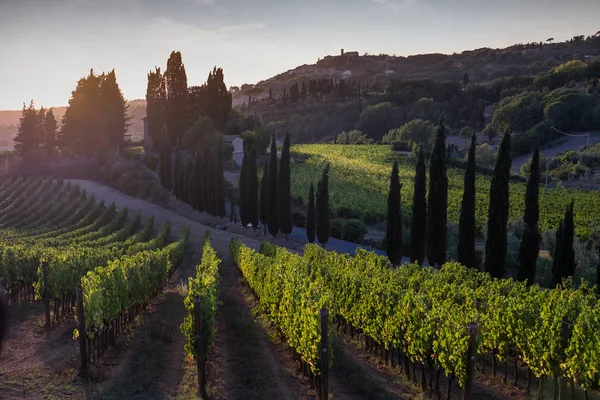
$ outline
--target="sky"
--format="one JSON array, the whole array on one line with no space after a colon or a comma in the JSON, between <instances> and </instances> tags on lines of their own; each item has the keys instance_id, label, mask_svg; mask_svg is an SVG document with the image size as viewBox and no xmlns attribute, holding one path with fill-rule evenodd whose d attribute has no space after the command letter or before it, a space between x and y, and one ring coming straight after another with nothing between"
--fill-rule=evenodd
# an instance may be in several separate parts
<instances>
[{"instance_id":1,"label":"sky","mask_svg":"<svg viewBox=\"0 0 600 400\"><path fill-rule=\"evenodd\" d=\"M126 99L144 98L148 72L156 66L164 69L171 50L181 51L190 85L202 85L213 66L223 67L227 86L255 83L304 64L311 64L328 54L339 54L340 50L405 55L439 52L448 53L483 47L499 48L518 43L546 40L550 36L562 42L578 34L590 35L600 30L600 0L245 0L244 0L0 0L0 109L20 109L24 103L34 99L37 106L65 106L78 79L88 74L91 68L98 73L115 69L118 82Z\"/></svg>"}]
</instances>

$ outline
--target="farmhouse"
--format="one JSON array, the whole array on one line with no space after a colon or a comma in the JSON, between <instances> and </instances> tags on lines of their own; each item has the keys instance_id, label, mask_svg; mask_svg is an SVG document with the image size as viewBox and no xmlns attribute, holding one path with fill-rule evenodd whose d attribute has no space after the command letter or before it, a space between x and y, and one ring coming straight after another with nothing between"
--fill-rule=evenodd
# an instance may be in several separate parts
<instances>
[{"instance_id":1,"label":"farmhouse","mask_svg":"<svg viewBox=\"0 0 600 400\"><path fill-rule=\"evenodd\" d=\"M236 135L223 135L225 142L233 146L233 154L232 152L233 159L238 167L241 167L243 159L244 149L244 145L243 147L244 141L240 136Z\"/></svg>"}]
</instances>

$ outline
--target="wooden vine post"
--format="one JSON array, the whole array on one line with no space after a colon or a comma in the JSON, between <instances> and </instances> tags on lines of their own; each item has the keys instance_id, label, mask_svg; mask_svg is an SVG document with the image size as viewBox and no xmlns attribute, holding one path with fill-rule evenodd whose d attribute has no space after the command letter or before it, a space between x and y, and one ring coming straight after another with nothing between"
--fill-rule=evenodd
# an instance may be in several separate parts
<instances>
[{"instance_id":1,"label":"wooden vine post","mask_svg":"<svg viewBox=\"0 0 600 400\"><path fill-rule=\"evenodd\" d=\"M43 261L42 265L43 279L43 300L45 307L45 320L46 318L45 327L48 331L51 326L50 303L49 295L48 278L48 263Z\"/></svg>"},{"instance_id":2,"label":"wooden vine post","mask_svg":"<svg viewBox=\"0 0 600 400\"><path fill-rule=\"evenodd\" d=\"M328 369L329 365L328 342L328 320L329 314L327 309L323 308L320 312L321 338L321 342L320 365L321 375L320 396L320 400L328 400Z\"/></svg>"},{"instance_id":3,"label":"wooden vine post","mask_svg":"<svg viewBox=\"0 0 600 400\"><path fill-rule=\"evenodd\" d=\"M570 322L565 318L563 318L561 326L561 342L563 349L567 349L569 342L569 326ZM559 377L558 380L559 399L567 399L566 387L566 383L565 379Z\"/></svg>"},{"instance_id":4,"label":"wooden vine post","mask_svg":"<svg viewBox=\"0 0 600 400\"><path fill-rule=\"evenodd\" d=\"M77 313L78 323L78 329L80 349L80 359L81 363L80 368L80 375L84 377L87 373L88 365L88 360L87 345L87 337L85 321L85 317L83 307L83 294L81 284L78 284L76 288Z\"/></svg>"},{"instance_id":5,"label":"wooden vine post","mask_svg":"<svg viewBox=\"0 0 600 400\"><path fill-rule=\"evenodd\" d=\"M206 386L205 355L204 342L204 338L202 322L202 300L198 297L194 297L194 315L196 347L196 357L198 381L198 392L202 399L207 399Z\"/></svg>"},{"instance_id":6,"label":"wooden vine post","mask_svg":"<svg viewBox=\"0 0 600 400\"><path fill-rule=\"evenodd\" d=\"M463 400L470 400L471 396L473 383L474 373L474 364L476 348L477 326L477 322L471 322L469 325L469 340L467 354L467 360L466 379L463 392Z\"/></svg>"}]
</instances>

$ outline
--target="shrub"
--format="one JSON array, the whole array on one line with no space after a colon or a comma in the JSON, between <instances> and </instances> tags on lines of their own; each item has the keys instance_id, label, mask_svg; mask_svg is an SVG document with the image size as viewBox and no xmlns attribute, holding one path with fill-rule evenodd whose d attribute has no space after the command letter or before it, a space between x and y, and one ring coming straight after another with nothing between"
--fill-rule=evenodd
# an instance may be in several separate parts
<instances>
[{"instance_id":1,"label":"shrub","mask_svg":"<svg viewBox=\"0 0 600 400\"><path fill-rule=\"evenodd\" d=\"M344 206L340 206L337 210L337 214L339 218L348 219L357 219L361 217L360 212Z\"/></svg>"},{"instance_id":2,"label":"shrub","mask_svg":"<svg viewBox=\"0 0 600 400\"><path fill-rule=\"evenodd\" d=\"M361 220L356 219L352 219L344 222L342 232L342 239L347 241L354 242L358 242L362 240L368 231L365 225Z\"/></svg>"},{"instance_id":3,"label":"shrub","mask_svg":"<svg viewBox=\"0 0 600 400\"><path fill-rule=\"evenodd\" d=\"M495 153L489 144L485 143L476 147L476 164L488 168L494 168L496 160L496 155Z\"/></svg>"},{"instance_id":4,"label":"shrub","mask_svg":"<svg viewBox=\"0 0 600 400\"><path fill-rule=\"evenodd\" d=\"M341 239L342 237L343 225L343 220L339 219L331 219L330 222L330 236L336 238Z\"/></svg>"},{"instance_id":5,"label":"shrub","mask_svg":"<svg viewBox=\"0 0 600 400\"><path fill-rule=\"evenodd\" d=\"M295 226L303 228L306 226L306 216L303 212L295 210L293 210L292 213L291 217L293 226Z\"/></svg>"}]
</instances>

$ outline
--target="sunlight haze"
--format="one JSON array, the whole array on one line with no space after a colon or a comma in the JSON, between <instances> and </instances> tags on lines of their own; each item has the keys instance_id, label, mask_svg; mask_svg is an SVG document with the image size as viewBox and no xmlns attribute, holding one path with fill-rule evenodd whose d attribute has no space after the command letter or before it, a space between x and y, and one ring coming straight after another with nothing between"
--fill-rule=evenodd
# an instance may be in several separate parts
<instances>
[{"instance_id":1,"label":"sunlight haze","mask_svg":"<svg viewBox=\"0 0 600 400\"><path fill-rule=\"evenodd\" d=\"M1 0L0 5L0 36L3 40L0 55L0 74L3 84L0 93L0 109L21 109L22 103L34 99L38 105L52 106L65 105L78 79L93 69L99 73L114 68L125 98L133 99L145 97L146 73L156 66L163 67L172 49L181 51L190 84L201 84L215 64L224 68L227 86L254 83L303 64L312 64L327 54L338 54L340 50L403 55L438 52L449 53L482 47L502 47L520 43L545 40L550 36L563 41L575 35L592 35L600 28L597 19L600 2L593 0L575 0L568 2L554 0L506 1L499 2L464 0L450 2L438 0L358 0L298 1L176 0L165 2L154 0Z\"/></svg>"}]
</instances>

